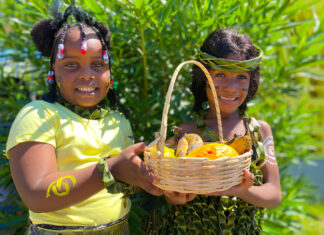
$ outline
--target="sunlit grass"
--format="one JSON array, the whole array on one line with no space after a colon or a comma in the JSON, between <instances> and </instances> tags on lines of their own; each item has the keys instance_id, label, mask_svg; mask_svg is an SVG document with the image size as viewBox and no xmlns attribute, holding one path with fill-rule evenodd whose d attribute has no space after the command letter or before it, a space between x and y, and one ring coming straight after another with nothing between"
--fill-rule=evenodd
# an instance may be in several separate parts
<instances>
[{"instance_id":1,"label":"sunlit grass","mask_svg":"<svg viewBox=\"0 0 324 235\"><path fill-rule=\"evenodd\" d=\"M309 207L306 208L308 214L309 213L311 214L315 217L313 218L306 218L306 216L302 222L302 234L313 235L324 235L324 201L320 202L322 203L317 203L313 205L310 204Z\"/></svg>"}]
</instances>

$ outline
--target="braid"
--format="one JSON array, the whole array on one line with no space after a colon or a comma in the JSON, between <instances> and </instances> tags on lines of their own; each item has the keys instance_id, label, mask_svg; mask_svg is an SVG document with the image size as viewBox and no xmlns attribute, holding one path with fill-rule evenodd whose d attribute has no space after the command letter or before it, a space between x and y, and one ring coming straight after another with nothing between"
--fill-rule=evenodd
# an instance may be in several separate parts
<instances>
[{"instance_id":1,"label":"braid","mask_svg":"<svg viewBox=\"0 0 324 235\"><path fill-rule=\"evenodd\" d=\"M85 41L86 39L85 31L84 28L83 24L79 23L75 24L77 25L81 33L81 41Z\"/></svg>"},{"instance_id":2,"label":"braid","mask_svg":"<svg viewBox=\"0 0 324 235\"><path fill-rule=\"evenodd\" d=\"M50 88L49 92L42 97L43 100L48 102L53 103L57 100L57 88L56 81L54 78L54 83L50 84L49 87Z\"/></svg>"}]
</instances>

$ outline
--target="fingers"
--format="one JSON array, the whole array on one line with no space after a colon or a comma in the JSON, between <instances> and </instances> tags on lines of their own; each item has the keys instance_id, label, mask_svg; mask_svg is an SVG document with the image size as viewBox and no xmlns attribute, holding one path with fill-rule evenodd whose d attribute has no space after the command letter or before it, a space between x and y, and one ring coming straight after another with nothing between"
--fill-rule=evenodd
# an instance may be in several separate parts
<instances>
[{"instance_id":1,"label":"fingers","mask_svg":"<svg viewBox=\"0 0 324 235\"><path fill-rule=\"evenodd\" d=\"M156 175L146 166L144 162L140 160L141 161L140 164L140 173L143 177L143 178L151 183L157 183L158 181L158 179Z\"/></svg>"},{"instance_id":2,"label":"fingers","mask_svg":"<svg viewBox=\"0 0 324 235\"><path fill-rule=\"evenodd\" d=\"M196 194L193 194L189 193L189 195L188 193L186 197L187 201L187 202L191 201L195 198Z\"/></svg>"},{"instance_id":3,"label":"fingers","mask_svg":"<svg viewBox=\"0 0 324 235\"><path fill-rule=\"evenodd\" d=\"M147 181L142 181L142 183L141 188L147 192L151 194L156 196L160 196L163 195L163 191L157 187L151 184L151 182Z\"/></svg>"},{"instance_id":4,"label":"fingers","mask_svg":"<svg viewBox=\"0 0 324 235\"><path fill-rule=\"evenodd\" d=\"M195 194L183 193L171 191L164 191L165 198L166 200L169 204L178 205L182 205L188 202L193 200L194 199L196 195Z\"/></svg>"},{"instance_id":5,"label":"fingers","mask_svg":"<svg viewBox=\"0 0 324 235\"><path fill-rule=\"evenodd\" d=\"M243 183L246 182L250 182L248 183L252 182L253 185L254 178L255 178L253 173L252 173L245 169L244 171L243 169Z\"/></svg>"},{"instance_id":6,"label":"fingers","mask_svg":"<svg viewBox=\"0 0 324 235\"><path fill-rule=\"evenodd\" d=\"M134 153L137 155L143 152L146 146L144 142L141 142L133 145L134 149Z\"/></svg>"}]
</instances>

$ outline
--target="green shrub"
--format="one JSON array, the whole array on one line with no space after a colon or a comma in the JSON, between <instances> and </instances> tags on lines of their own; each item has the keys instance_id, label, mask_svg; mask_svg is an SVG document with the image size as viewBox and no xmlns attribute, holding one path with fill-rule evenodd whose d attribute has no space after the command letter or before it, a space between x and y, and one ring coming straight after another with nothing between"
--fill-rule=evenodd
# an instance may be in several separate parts
<instances>
[{"instance_id":1,"label":"green shrub","mask_svg":"<svg viewBox=\"0 0 324 235\"><path fill-rule=\"evenodd\" d=\"M266 120L272 127L275 138L276 151L280 168L283 193L283 201L280 207L267 213L264 228L264 234L292 233L300 229L304 203L311 198L312 192L303 190L307 182L288 174L288 166L310 160L310 152L314 151L314 139L310 130L313 120L314 110L310 110L308 104L309 78L322 75L314 74L313 68L319 68L323 62L323 56L319 54L323 49L323 14L320 14L320 1L286 0L258 0L254 1L232 0L215 1L209 0L121 0L107 1L81 0L76 2L101 21L109 25L112 32L112 72L119 85L118 91L122 97L122 102L130 109L130 120L133 125L136 140L148 143L154 138L154 133L159 129L165 94L173 71L180 62L195 58L194 54L208 34L216 28L230 27L249 35L254 43L260 46L265 54L262 70L261 85L256 99L250 103L249 113L260 119ZM45 83L48 60L43 58L36 52L29 35L32 26L36 21L49 16L49 7L53 2L36 0L26 1L0 0L0 11L0 117L0 148L1 154L0 187L6 187L10 194L6 201L1 203L0 222L0 230L22 232L27 220L27 212L14 188L10 175L8 163L4 153L6 140L11 122L22 105L29 101L31 96L43 94L47 89ZM177 124L190 118L192 99L189 91L190 77L190 66L180 74L173 96L168 123ZM140 234L140 227L137 223L144 212L137 205L141 203L135 198L131 223L133 230ZM66 1L63 10L70 1Z\"/></svg>"}]
</instances>

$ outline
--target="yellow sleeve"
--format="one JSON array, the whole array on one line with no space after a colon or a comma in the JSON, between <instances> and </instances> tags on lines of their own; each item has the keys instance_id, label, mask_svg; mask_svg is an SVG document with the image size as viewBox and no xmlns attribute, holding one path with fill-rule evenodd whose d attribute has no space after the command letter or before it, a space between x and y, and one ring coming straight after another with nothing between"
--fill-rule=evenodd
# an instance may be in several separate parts
<instances>
[{"instance_id":1,"label":"yellow sleeve","mask_svg":"<svg viewBox=\"0 0 324 235\"><path fill-rule=\"evenodd\" d=\"M22 108L15 119L11 128L9 134L6 146L6 154L9 159L8 152L9 150L20 143L32 141L46 143L50 144L56 147L55 131L56 121L55 115L55 111L47 102L43 101L33 101Z\"/></svg>"},{"instance_id":2,"label":"yellow sleeve","mask_svg":"<svg viewBox=\"0 0 324 235\"><path fill-rule=\"evenodd\" d=\"M129 120L126 119L126 129L125 142L125 144L126 142L125 147L131 146L130 145L134 144L134 139L132 130Z\"/></svg>"}]
</instances>

